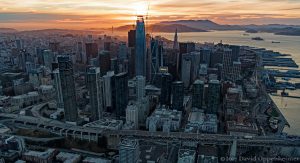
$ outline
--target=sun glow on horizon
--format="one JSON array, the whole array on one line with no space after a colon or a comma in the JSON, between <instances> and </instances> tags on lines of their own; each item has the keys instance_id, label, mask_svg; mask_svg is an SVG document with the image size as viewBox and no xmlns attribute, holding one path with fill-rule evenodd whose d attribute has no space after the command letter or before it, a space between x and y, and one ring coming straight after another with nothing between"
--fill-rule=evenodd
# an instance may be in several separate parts
<instances>
[{"instance_id":1,"label":"sun glow on horizon","mask_svg":"<svg viewBox=\"0 0 300 163\"><path fill-rule=\"evenodd\" d=\"M132 4L132 8L134 11L133 15L134 14L136 16L146 16L148 13L148 5L146 1L143 1L139 2Z\"/></svg>"}]
</instances>

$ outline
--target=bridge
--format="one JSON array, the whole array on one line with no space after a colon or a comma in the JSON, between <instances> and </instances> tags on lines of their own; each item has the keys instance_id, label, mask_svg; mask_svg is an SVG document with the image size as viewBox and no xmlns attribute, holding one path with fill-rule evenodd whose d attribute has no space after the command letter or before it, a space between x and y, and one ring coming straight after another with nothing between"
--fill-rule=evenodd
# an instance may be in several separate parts
<instances>
[{"instance_id":1,"label":"bridge","mask_svg":"<svg viewBox=\"0 0 300 163\"><path fill-rule=\"evenodd\" d=\"M213 145L231 145L235 140L239 146L295 146L300 147L300 138L285 138L274 136L257 136L248 138L237 136L217 134L186 133L184 132L153 132L137 130L127 130L115 131L89 127L85 127L68 124L59 121L53 120L48 120L32 117L13 114L0 114L0 118L11 118L8 120L6 119L6 121L18 127L46 131L57 135L76 138L84 140L93 141L98 141L98 138L104 136L109 139L114 138L117 140L124 138L135 139L149 140L160 141L170 141L193 142L202 144Z\"/></svg>"}]
</instances>

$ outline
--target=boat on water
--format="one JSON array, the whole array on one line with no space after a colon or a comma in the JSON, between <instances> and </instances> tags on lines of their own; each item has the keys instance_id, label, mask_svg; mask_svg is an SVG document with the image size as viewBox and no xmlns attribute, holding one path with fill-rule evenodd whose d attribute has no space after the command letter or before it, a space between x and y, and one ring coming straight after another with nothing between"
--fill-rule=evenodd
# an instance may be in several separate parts
<instances>
[{"instance_id":1,"label":"boat on water","mask_svg":"<svg viewBox=\"0 0 300 163\"><path fill-rule=\"evenodd\" d=\"M280 43L282 42L276 41L272 41L272 43Z\"/></svg>"},{"instance_id":2,"label":"boat on water","mask_svg":"<svg viewBox=\"0 0 300 163\"><path fill-rule=\"evenodd\" d=\"M284 89L281 93L282 98L283 97L285 97L289 96L289 93L287 91L286 93Z\"/></svg>"},{"instance_id":3,"label":"boat on water","mask_svg":"<svg viewBox=\"0 0 300 163\"><path fill-rule=\"evenodd\" d=\"M265 40L264 39L260 37L253 37L252 40L261 41Z\"/></svg>"},{"instance_id":4,"label":"boat on water","mask_svg":"<svg viewBox=\"0 0 300 163\"><path fill-rule=\"evenodd\" d=\"M288 77L283 77L282 80L289 81L292 79Z\"/></svg>"}]
</instances>

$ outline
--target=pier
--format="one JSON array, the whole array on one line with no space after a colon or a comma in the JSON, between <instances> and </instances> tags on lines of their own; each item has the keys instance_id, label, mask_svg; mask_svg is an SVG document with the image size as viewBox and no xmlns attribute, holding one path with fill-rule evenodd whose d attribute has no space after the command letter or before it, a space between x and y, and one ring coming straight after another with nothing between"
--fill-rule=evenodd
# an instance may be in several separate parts
<instances>
[{"instance_id":1,"label":"pier","mask_svg":"<svg viewBox=\"0 0 300 163\"><path fill-rule=\"evenodd\" d=\"M293 96L289 95L285 96L282 96L278 94L270 94L273 96L278 96L291 98L295 98L300 99L300 96Z\"/></svg>"}]
</instances>

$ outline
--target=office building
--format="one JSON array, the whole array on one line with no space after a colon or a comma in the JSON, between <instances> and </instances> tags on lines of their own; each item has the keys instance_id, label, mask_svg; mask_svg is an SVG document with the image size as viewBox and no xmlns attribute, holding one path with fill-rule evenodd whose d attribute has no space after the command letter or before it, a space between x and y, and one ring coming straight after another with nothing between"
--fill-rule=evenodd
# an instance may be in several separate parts
<instances>
[{"instance_id":1,"label":"office building","mask_svg":"<svg viewBox=\"0 0 300 163\"><path fill-rule=\"evenodd\" d=\"M231 79L232 71L232 50L230 49L224 49L223 58L223 62L222 75L222 79L228 80L226 79Z\"/></svg>"},{"instance_id":2,"label":"office building","mask_svg":"<svg viewBox=\"0 0 300 163\"><path fill-rule=\"evenodd\" d=\"M86 57L88 62L91 58L96 58L98 55L98 45L95 43L86 43Z\"/></svg>"},{"instance_id":3,"label":"office building","mask_svg":"<svg viewBox=\"0 0 300 163\"><path fill-rule=\"evenodd\" d=\"M181 81L176 81L172 83L172 94L171 98L172 102L172 109L181 111L183 110L184 94L184 83Z\"/></svg>"},{"instance_id":4,"label":"office building","mask_svg":"<svg viewBox=\"0 0 300 163\"><path fill-rule=\"evenodd\" d=\"M138 107L134 104L129 104L126 109L126 123L132 123L133 125L133 129L138 129L139 125L139 111Z\"/></svg>"},{"instance_id":5,"label":"office building","mask_svg":"<svg viewBox=\"0 0 300 163\"><path fill-rule=\"evenodd\" d=\"M52 63L54 60L54 54L49 50L44 50L43 53L43 62L45 66L51 70L52 70Z\"/></svg>"},{"instance_id":6,"label":"office building","mask_svg":"<svg viewBox=\"0 0 300 163\"><path fill-rule=\"evenodd\" d=\"M140 101L144 98L145 94L145 88L146 80L144 76L137 76L136 79L136 93L137 101Z\"/></svg>"},{"instance_id":7,"label":"office building","mask_svg":"<svg viewBox=\"0 0 300 163\"><path fill-rule=\"evenodd\" d=\"M138 140L124 139L123 139L120 144L119 147L119 163L137 163L139 159L140 152L139 148L139 144Z\"/></svg>"},{"instance_id":8,"label":"office building","mask_svg":"<svg viewBox=\"0 0 300 163\"><path fill-rule=\"evenodd\" d=\"M111 61L110 52L108 51L101 51L99 54L99 62L101 73L102 76L106 74L109 70L110 72L111 66Z\"/></svg>"},{"instance_id":9,"label":"office building","mask_svg":"<svg viewBox=\"0 0 300 163\"><path fill-rule=\"evenodd\" d=\"M88 67L86 78L86 83L89 93L90 98L91 114L91 121L100 120L98 119L102 118L102 113L104 109L103 106L103 89L102 91L103 80L101 79L100 68L98 67L90 67L89 69Z\"/></svg>"},{"instance_id":10,"label":"office building","mask_svg":"<svg viewBox=\"0 0 300 163\"><path fill-rule=\"evenodd\" d=\"M202 65L203 64L207 64L208 66L209 67L210 67L211 53L211 49L207 48L203 48L200 50L201 60Z\"/></svg>"},{"instance_id":11,"label":"office building","mask_svg":"<svg viewBox=\"0 0 300 163\"><path fill-rule=\"evenodd\" d=\"M122 62L128 58L127 55L127 50L128 52L126 42L121 42L119 43L118 54L118 59L122 61Z\"/></svg>"},{"instance_id":12,"label":"office building","mask_svg":"<svg viewBox=\"0 0 300 163\"><path fill-rule=\"evenodd\" d=\"M241 77L241 62L237 62L235 61L233 62L232 71L232 80L235 81L239 80Z\"/></svg>"},{"instance_id":13,"label":"office building","mask_svg":"<svg viewBox=\"0 0 300 163\"><path fill-rule=\"evenodd\" d=\"M136 30L130 30L128 33L128 47L133 48L135 47L136 43Z\"/></svg>"},{"instance_id":14,"label":"office building","mask_svg":"<svg viewBox=\"0 0 300 163\"><path fill-rule=\"evenodd\" d=\"M103 81L104 79L103 86L103 90L104 106L108 112L112 112L112 85L114 81L114 75L115 75L113 71L109 71L108 73L107 71L107 74L103 76Z\"/></svg>"},{"instance_id":15,"label":"office building","mask_svg":"<svg viewBox=\"0 0 300 163\"><path fill-rule=\"evenodd\" d=\"M200 109L202 108L204 92L204 82L200 80L196 80L193 85L192 103L192 107L195 107Z\"/></svg>"},{"instance_id":16,"label":"office building","mask_svg":"<svg viewBox=\"0 0 300 163\"><path fill-rule=\"evenodd\" d=\"M59 56L58 59L59 71L60 77L61 87L63 98L64 105L65 119L68 122L74 122L76 123L78 119L78 114L76 100L75 84L74 80L73 67L72 62L71 62L69 57L67 56Z\"/></svg>"},{"instance_id":17,"label":"office building","mask_svg":"<svg viewBox=\"0 0 300 163\"><path fill-rule=\"evenodd\" d=\"M181 80L183 81L185 89L186 88L188 88L190 84L191 80L191 74L192 62L192 58L190 54L187 53L182 55L182 62L181 66L182 64L181 71Z\"/></svg>"},{"instance_id":18,"label":"office building","mask_svg":"<svg viewBox=\"0 0 300 163\"><path fill-rule=\"evenodd\" d=\"M112 88L113 89L112 94L113 106L115 110L116 116L118 118L125 117L126 113L125 111L128 103L128 74L126 73L120 73L115 75L113 80L114 80Z\"/></svg>"},{"instance_id":19,"label":"office building","mask_svg":"<svg viewBox=\"0 0 300 163\"><path fill-rule=\"evenodd\" d=\"M211 80L209 81L208 94L207 113L216 114L218 112L220 100L220 94L221 86L219 81L217 80Z\"/></svg>"},{"instance_id":20,"label":"office building","mask_svg":"<svg viewBox=\"0 0 300 163\"><path fill-rule=\"evenodd\" d=\"M236 62L239 61L240 49L241 49L240 46L236 45L230 45L229 47L232 51L232 61Z\"/></svg>"},{"instance_id":21,"label":"office building","mask_svg":"<svg viewBox=\"0 0 300 163\"><path fill-rule=\"evenodd\" d=\"M59 109L63 109L64 108L63 95L62 91L61 82L60 76L59 69L57 69L53 71L54 81L54 85L56 90L56 94L57 106Z\"/></svg>"},{"instance_id":22,"label":"office building","mask_svg":"<svg viewBox=\"0 0 300 163\"><path fill-rule=\"evenodd\" d=\"M169 107L171 100L171 91L172 79L172 75L168 73L159 73L158 75L157 73L155 80L154 78L157 87L161 89L160 102L161 105L168 105Z\"/></svg>"},{"instance_id":23,"label":"office building","mask_svg":"<svg viewBox=\"0 0 300 163\"><path fill-rule=\"evenodd\" d=\"M138 16L138 18L136 24L136 37L135 54L135 70L136 76L145 76L146 78L146 42L145 27L144 20L143 16Z\"/></svg>"}]
</instances>

